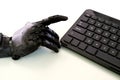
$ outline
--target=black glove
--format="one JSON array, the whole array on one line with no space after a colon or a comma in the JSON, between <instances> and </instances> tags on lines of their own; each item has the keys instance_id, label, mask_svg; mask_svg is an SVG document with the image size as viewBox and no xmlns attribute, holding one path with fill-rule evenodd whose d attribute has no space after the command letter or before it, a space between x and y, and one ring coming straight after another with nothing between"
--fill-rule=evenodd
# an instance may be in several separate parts
<instances>
[{"instance_id":1,"label":"black glove","mask_svg":"<svg viewBox=\"0 0 120 80\"><path fill-rule=\"evenodd\" d=\"M7 37L1 34L1 45L2 43L0 51L0 57L5 57L10 56L15 60L19 59L21 57L31 53L36 50L39 46L44 46L56 52L58 52L59 47L60 49L59 37L55 32L48 27L51 23L55 23L60 21L64 21L68 19L66 16L56 15L54 16L49 17L46 19L44 19L40 21L32 23L28 23L22 28L16 32L14 34L12 37Z\"/></svg>"}]
</instances>

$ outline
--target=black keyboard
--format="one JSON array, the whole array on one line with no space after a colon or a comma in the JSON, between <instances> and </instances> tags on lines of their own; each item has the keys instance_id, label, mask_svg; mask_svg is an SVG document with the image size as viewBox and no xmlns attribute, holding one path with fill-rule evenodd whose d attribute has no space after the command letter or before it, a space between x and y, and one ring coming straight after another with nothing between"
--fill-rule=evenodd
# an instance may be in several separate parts
<instances>
[{"instance_id":1,"label":"black keyboard","mask_svg":"<svg viewBox=\"0 0 120 80\"><path fill-rule=\"evenodd\" d=\"M117 73L120 74L120 21L118 20L103 14L97 12L92 10L86 10L73 25L67 32L63 37L61 40L61 44L66 47L78 53L79 54L84 56L92 60Z\"/></svg>"}]
</instances>

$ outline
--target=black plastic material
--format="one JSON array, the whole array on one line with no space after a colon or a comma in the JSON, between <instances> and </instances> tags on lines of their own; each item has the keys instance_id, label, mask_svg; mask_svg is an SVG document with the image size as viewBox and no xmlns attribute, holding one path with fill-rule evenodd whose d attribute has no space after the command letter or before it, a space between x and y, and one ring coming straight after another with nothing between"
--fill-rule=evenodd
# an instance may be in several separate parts
<instances>
[{"instance_id":1,"label":"black plastic material","mask_svg":"<svg viewBox=\"0 0 120 80\"><path fill-rule=\"evenodd\" d=\"M119 48L120 42L120 34L119 36L120 30L120 20L118 20L103 14L97 12L89 9L84 12L73 25L66 33L61 40L61 44L66 47L78 53L79 54L84 56L105 67L119 74L120 74L120 46Z\"/></svg>"}]
</instances>

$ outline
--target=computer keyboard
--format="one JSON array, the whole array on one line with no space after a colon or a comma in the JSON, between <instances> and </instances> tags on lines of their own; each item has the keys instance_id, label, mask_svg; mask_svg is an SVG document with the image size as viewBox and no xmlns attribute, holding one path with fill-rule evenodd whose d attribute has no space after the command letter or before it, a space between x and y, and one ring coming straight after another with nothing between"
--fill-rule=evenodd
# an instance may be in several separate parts
<instances>
[{"instance_id":1,"label":"computer keyboard","mask_svg":"<svg viewBox=\"0 0 120 80\"><path fill-rule=\"evenodd\" d=\"M84 56L92 60L117 73L120 74L120 21L111 17L95 11L89 9L85 11L73 25L62 38L61 40L61 44L65 47L66 47L78 53L79 54Z\"/></svg>"}]
</instances>

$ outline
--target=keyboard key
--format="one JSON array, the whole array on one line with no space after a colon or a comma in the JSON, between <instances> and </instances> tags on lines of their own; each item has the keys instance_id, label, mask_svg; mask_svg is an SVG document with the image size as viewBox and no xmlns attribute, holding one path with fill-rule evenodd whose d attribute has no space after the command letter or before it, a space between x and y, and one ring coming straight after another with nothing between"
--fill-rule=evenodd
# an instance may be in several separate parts
<instances>
[{"instance_id":1,"label":"keyboard key","mask_svg":"<svg viewBox=\"0 0 120 80\"><path fill-rule=\"evenodd\" d=\"M115 46L116 48L117 43L113 41L111 41L107 44L110 46L114 48Z\"/></svg>"},{"instance_id":2,"label":"keyboard key","mask_svg":"<svg viewBox=\"0 0 120 80\"><path fill-rule=\"evenodd\" d=\"M72 37L68 36L67 35L64 39L64 41L70 43L70 42L72 39Z\"/></svg>"},{"instance_id":3,"label":"keyboard key","mask_svg":"<svg viewBox=\"0 0 120 80\"><path fill-rule=\"evenodd\" d=\"M120 29L117 33L118 36L120 36Z\"/></svg>"},{"instance_id":4,"label":"keyboard key","mask_svg":"<svg viewBox=\"0 0 120 80\"><path fill-rule=\"evenodd\" d=\"M87 14L84 15L87 17L91 17L91 15L87 13Z\"/></svg>"},{"instance_id":5,"label":"keyboard key","mask_svg":"<svg viewBox=\"0 0 120 80\"><path fill-rule=\"evenodd\" d=\"M86 48L86 50L87 52L93 55L96 53L97 49L93 47L89 46Z\"/></svg>"},{"instance_id":6,"label":"keyboard key","mask_svg":"<svg viewBox=\"0 0 120 80\"><path fill-rule=\"evenodd\" d=\"M87 28L88 27L88 23L86 23L81 21L77 24L80 26L84 28Z\"/></svg>"},{"instance_id":7,"label":"keyboard key","mask_svg":"<svg viewBox=\"0 0 120 80\"><path fill-rule=\"evenodd\" d=\"M93 38L96 40L100 40L101 36L96 34L94 34Z\"/></svg>"},{"instance_id":8,"label":"keyboard key","mask_svg":"<svg viewBox=\"0 0 120 80\"><path fill-rule=\"evenodd\" d=\"M110 33L106 31L104 31L102 35L106 37L109 37L110 35Z\"/></svg>"},{"instance_id":9,"label":"keyboard key","mask_svg":"<svg viewBox=\"0 0 120 80\"><path fill-rule=\"evenodd\" d=\"M98 57L101 59L105 60L105 61L110 63L118 67L120 67L120 60L119 60L115 57L109 55L103 52L99 51L98 51L96 55Z\"/></svg>"},{"instance_id":10,"label":"keyboard key","mask_svg":"<svg viewBox=\"0 0 120 80\"><path fill-rule=\"evenodd\" d=\"M118 40L119 44L120 42L120 37Z\"/></svg>"},{"instance_id":11,"label":"keyboard key","mask_svg":"<svg viewBox=\"0 0 120 80\"><path fill-rule=\"evenodd\" d=\"M100 34L104 31L102 29L98 28L94 31L98 34Z\"/></svg>"},{"instance_id":12,"label":"keyboard key","mask_svg":"<svg viewBox=\"0 0 120 80\"><path fill-rule=\"evenodd\" d=\"M107 44L109 40L109 39L102 37L100 41L105 44Z\"/></svg>"},{"instance_id":13,"label":"keyboard key","mask_svg":"<svg viewBox=\"0 0 120 80\"><path fill-rule=\"evenodd\" d=\"M86 29L82 28L83 27L75 26L77 27L73 28L73 30L83 34L86 32Z\"/></svg>"},{"instance_id":14,"label":"keyboard key","mask_svg":"<svg viewBox=\"0 0 120 80\"><path fill-rule=\"evenodd\" d=\"M95 23L95 20L91 19L90 20L89 18L88 23L93 24Z\"/></svg>"},{"instance_id":15,"label":"keyboard key","mask_svg":"<svg viewBox=\"0 0 120 80\"><path fill-rule=\"evenodd\" d=\"M94 47L99 48L101 45L101 43L96 41L93 43L93 45Z\"/></svg>"},{"instance_id":16,"label":"keyboard key","mask_svg":"<svg viewBox=\"0 0 120 80\"><path fill-rule=\"evenodd\" d=\"M111 29L109 28L111 27L107 25L103 25L102 29L107 30Z\"/></svg>"},{"instance_id":17,"label":"keyboard key","mask_svg":"<svg viewBox=\"0 0 120 80\"><path fill-rule=\"evenodd\" d=\"M74 38L71 42L71 43L73 46L77 46L79 43L79 41L75 39Z\"/></svg>"},{"instance_id":18,"label":"keyboard key","mask_svg":"<svg viewBox=\"0 0 120 80\"><path fill-rule=\"evenodd\" d=\"M85 38L85 36L74 31L70 31L69 35L79 40L83 41Z\"/></svg>"},{"instance_id":19,"label":"keyboard key","mask_svg":"<svg viewBox=\"0 0 120 80\"><path fill-rule=\"evenodd\" d=\"M120 44L118 44L116 48L116 49L120 50Z\"/></svg>"},{"instance_id":20,"label":"keyboard key","mask_svg":"<svg viewBox=\"0 0 120 80\"><path fill-rule=\"evenodd\" d=\"M114 23L112 23L112 25L113 27L118 28L120 26L118 24Z\"/></svg>"},{"instance_id":21,"label":"keyboard key","mask_svg":"<svg viewBox=\"0 0 120 80\"><path fill-rule=\"evenodd\" d=\"M88 44L92 44L93 40L94 39L88 38L86 38L85 42Z\"/></svg>"},{"instance_id":22,"label":"keyboard key","mask_svg":"<svg viewBox=\"0 0 120 80\"><path fill-rule=\"evenodd\" d=\"M109 25L111 25L111 21L105 20L105 23Z\"/></svg>"},{"instance_id":23,"label":"keyboard key","mask_svg":"<svg viewBox=\"0 0 120 80\"><path fill-rule=\"evenodd\" d=\"M111 26L110 32L112 33L116 33L117 31L117 29L112 27Z\"/></svg>"},{"instance_id":24,"label":"keyboard key","mask_svg":"<svg viewBox=\"0 0 120 80\"><path fill-rule=\"evenodd\" d=\"M117 52L118 51L114 49L110 49L109 52L109 54L113 55L111 56L116 56Z\"/></svg>"},{"instance_id":25,"label":"keyboard key","mask_svg":"<svg viewBox=\"0 0 120 80\"><path fill-rule=\"evenodd\" d=\"M110 39L114 40L115 41L119 40L118 39L118 36L112 34L110 37Z\"/></svg>"},{"instance_id":26,"label":"keyboard key","mask_svg":"<svg viewBox=\"0 0 120 80\"><path fill-rule=\"evenodd\" d=\"M117 56L117 58L119 58L120 60L120 51Z\"/></svg>"},{"instance_id":27,"label":"keyboard key","mask_svg":"<svg viewBox=\"0 0 120 80\"><path fill-rule=\"evenodd\" d=\"M90 24L88 28L90 31L94 31L95 30L95 26L91 25Z\"/></svg>"},{"instance_id":28,"label":"keyboard key","mask_svg":"<svg viewBox=\"0 0 120 80\"><path fill-rule=\"evenodd\" d=\"M87 46L87 44L86 44L82 42L81 42L78 47L79 48L84 50Z\"/></svg>"},{"instance_id":29,"label":"keyboard key","mask_svg":"<svg viewBox=\"0 0 120 80\"><path fill-rule=\"evenodd\" d=\"M107 52L109 48L108 46L104 45L102 45L100 49L103 51Z\"/></svg>"},{"instance_id":30,"label":"keyboard key","mask_svg":"<svg viewBox=\"0 0 120 80\"><path fill-rule=\"evenodd\" d=\"M92 16L91 18L96 20L98 18L96 16Z\"/></svg>"},{"instance_id":31,"label":"keyboard key","mask_svg":"<svg viewBox=\"0 0 120 80\"><path fill-rule=\"evenodd\" d=\"M94 32L88 31L87 31L85 35L89 37L92 37L93 33Z\"/></svg>"},{"instance_id":32,"label":"keyboard key","mask_svg":"<svg viewBox=\"0 0 120 80\"><path fill-rule=\"evenodd\" d=\"M100 22L104 22L104 19L99 17L98 19Z\"/></svg>"},{"instance_id":33,"label":"keyboard key","mask_svg":"<svg viewBox=\"0 0 120 80\"><path fill-rule=\"evenodd\" d=\"M81 20L87 22L88 21L88 17L83 16L82 15Z\"/></svg>"},{"instance_id":34,"label":"keyboard key","mask_svg":"<svg viewBox=\"0 0 120 80\"><path fill-rule=\"evenodd\" d=\"M95 26L100 27L102 26L102 23L98 22L97 23L96 21Z\"/></svg>"}]
</instances>

